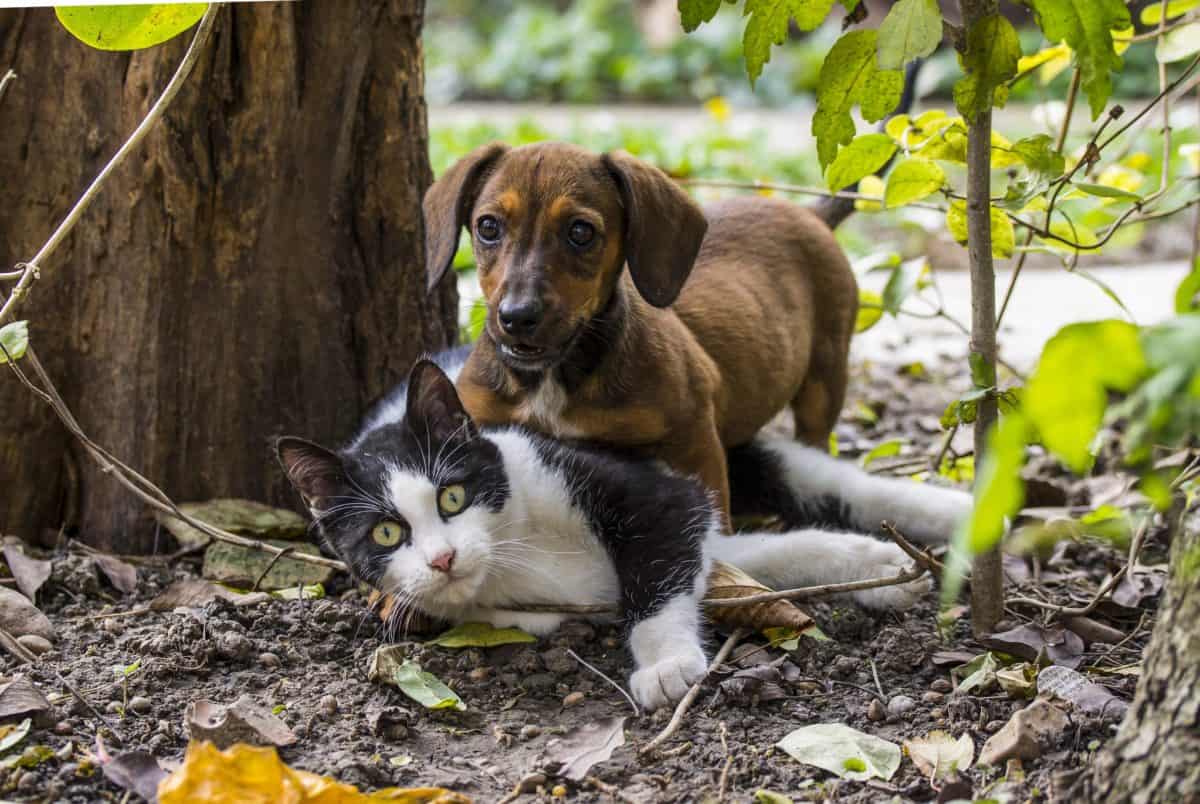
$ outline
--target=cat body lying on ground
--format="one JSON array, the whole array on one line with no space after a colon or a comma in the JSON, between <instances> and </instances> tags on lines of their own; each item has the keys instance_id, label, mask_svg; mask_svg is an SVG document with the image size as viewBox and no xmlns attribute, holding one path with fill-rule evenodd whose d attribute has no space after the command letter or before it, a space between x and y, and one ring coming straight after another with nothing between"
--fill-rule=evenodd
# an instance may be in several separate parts
<instances>
[{"instance_id":1,"label":"cat body lying on ground","mask_svg":"<svg viewBox=\"0 0 1200 804\"><path fill-rule=\"evenodd\" d=\"M452 382L464 354L457 349L416 364L408 382L375 407L349 445L337 453L296 438L280 439L277 451L291 481L306 500L321 535L357 578L398 599L401 613L410 608L449 622L483 622L542 635L553 631L568 615L509 610L530 604L611 605L618 607L635 665L630 687L637 701L651 710L677 700L707 670L700 617L710 564L715 558L732 563L763 583L778 588L851 581L897 574L911 564L898 546L830 527L874 532L885 519L918 542L944 541L971 506L967 493L902 480L875 477L793 440L761 438L729 452L734 511L779 515L796 531L723 535L714 503L698 481L674 473L657 462L616 454L602 447L558 441L517 426L477 428L463 409ZM906 609L930 589L928 578L906 584L855 592L852 599L874 609Z\"/></svg>"}]
</instances>

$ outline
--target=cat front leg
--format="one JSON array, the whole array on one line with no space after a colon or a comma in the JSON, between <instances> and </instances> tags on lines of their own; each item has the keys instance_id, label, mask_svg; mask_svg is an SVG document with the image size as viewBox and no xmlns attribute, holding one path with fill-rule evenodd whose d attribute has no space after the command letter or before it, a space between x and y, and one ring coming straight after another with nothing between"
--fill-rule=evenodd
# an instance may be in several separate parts
<instances>
[{"instance_id":1,"label":"cat front leg","mask_svg":"<svg viewBox=\"0 0 1200 804\"><path fill-rule=\"evenodd\" d=\"M666 706L683 697L693 684L703 678L707 671L707 661L700 638L700 608L698 595L692 593L682 593L671 598L649 616L636 622L630 630L629 645L637 668L630 678L631 693L641 706L650 711Z\"/></svg>"}]
</instances>

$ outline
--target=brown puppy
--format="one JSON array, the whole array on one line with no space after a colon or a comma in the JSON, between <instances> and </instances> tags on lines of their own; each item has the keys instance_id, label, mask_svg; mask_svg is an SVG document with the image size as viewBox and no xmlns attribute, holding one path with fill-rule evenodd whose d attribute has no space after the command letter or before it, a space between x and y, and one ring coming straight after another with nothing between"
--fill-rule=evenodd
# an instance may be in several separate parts
<instances>
[{"instance_id":1,"label":"brown puppy","mask_svg":"<svg viewBox=\"0 0 1200 804\"><path fill-rule=\"evenodd\" d=\"M678 471L697 475L718 494L728 521L729 497L725 448L748 442L785 405L793 408L798 439L824 447L842 405L847 378L847 354L857 309L857 286L849 264L825 222L809 210L786 201L755 196L722 201L703 210L666 174L625 154L597 155L567 144L545 143L513 149L498 143L478 148L453 166L426 192L424 207L429 283L436 286L450 266L462 226L468 226L488 310L486 325L457 382L465 406L480 424L519 422L554 436L598 440L661 458Z\"/></svg>"}]
</instances>

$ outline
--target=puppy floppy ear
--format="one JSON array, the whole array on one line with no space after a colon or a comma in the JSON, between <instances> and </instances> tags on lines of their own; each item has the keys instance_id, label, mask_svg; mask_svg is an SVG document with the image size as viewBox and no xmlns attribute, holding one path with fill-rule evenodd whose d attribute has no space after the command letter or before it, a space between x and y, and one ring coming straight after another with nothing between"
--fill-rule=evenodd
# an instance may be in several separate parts
<instances>
[{"instance_id":1,"label":"puppy floppy ear","mask_svg":"<svg viewBox=\"0 0 1200 804\"><path fill-rule=\"evenodd\" d=\"M409 426L416 435L421 436L428 433L436 444L461 434L470 439L479 434L474 423L463 406L453 383L441 369L431 361L422 359L416 363L410 373L406 401L406 418Z\"/></svg>"},{"instance_id":2,"label":"puppy floppy ear","mask_svg":"<svg viewBox=\"0 0 1200 804\"><path fill-rule=\"evenodd\" d=\"M330 450L300 438L285 436L276 441L276 454L289 480L303 498L307 506L315 513L326 508L328 501L344 493L346 481L342 460Z\"/></svg>"},{"instance_id":3,"label":"puppy floppy ear","mask_svg":"<svg viewBox=\"0 0 1200 804\"><path fill-rule=\"evenodd\" d=\"M460 230L469 223L468 218L482 184L481 179L498 158L509 149L504 143L492 143L477 148L450 167L426 192L422 205L424 221L427 288L430 293L439 284L451 264L458 245Z\"/></svg>"},{"instance_id":4,"label":"puppy floppy ear","mask_svg":"<svg viewBox=\"0 0 1200 804\"><path fill-rule=\"evenodd\" d=\"M623 153L610 153L603 156L604 165L616 181L624 207L625 221L624 245L626 256L634 283L642 297L656 307L667 307L675 301L691 271L707 229L707 222L701 209L681 187L660 170Z\"/></svg>"}]
</instances>

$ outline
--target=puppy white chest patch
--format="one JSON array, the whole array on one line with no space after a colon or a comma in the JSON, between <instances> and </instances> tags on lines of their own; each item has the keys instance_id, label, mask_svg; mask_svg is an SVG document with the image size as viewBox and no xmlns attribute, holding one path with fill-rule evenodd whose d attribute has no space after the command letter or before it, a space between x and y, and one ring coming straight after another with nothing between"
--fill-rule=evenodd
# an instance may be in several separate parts
<instances>
[{"instance_id":1,"label":"puppy white chest patch","mask_svg":"<svg viewBox=\"0 0 1200 804\"><path fill-rule=\"evenodd\" d=\"M516 412L520 421L538 430L549 433L557 437L580 437L582 433L566 424L562 417L567 405L567 394L561 384L552 378L547 378L517 407Z\"/></svg>"}]
</instances>

